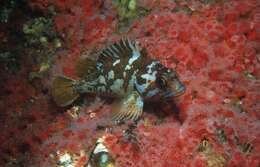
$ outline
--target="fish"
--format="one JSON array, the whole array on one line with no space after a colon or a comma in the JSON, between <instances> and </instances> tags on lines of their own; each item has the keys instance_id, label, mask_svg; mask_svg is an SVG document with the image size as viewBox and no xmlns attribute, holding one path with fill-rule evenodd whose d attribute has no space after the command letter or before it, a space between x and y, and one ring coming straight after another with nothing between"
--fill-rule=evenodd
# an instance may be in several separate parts
<instances>
[{"instance_id":1,"label":"fish","mask_svg":"<svg viewBox=\"0 0 260 167\"><path fill-rule=\"evenodd\" d=\"M115 162L115 161L109 152L109 149L105 146L104 142L105 136L98 138L94 148L90 155L89 160L86 165L83 166L85 167L116 167Z\"/></svg>"},{"instance_id":2,"label":"fish","mask_svg":"<svg viewBox=\"0 0 260 167\"><path fill-rule=\"evenodd\" d=\"M150 58L145 47L141 47L139 43L133 41L128 38L123 38L117 42L116 42L97 53L98 56L96 60L90 57L80 59L75 68L80 79L76 80L62 75L56 76L53 81L51 90L52 96L57 105L64 107L72 104L81 94L86 93L94 94L99 96L110 97L115 99L112 105L112 120L119 122L124 121L131 120L135 121L139 119L143 112L144 101L163 101L170 98L179 96L185 92L185 85L180 80L175 70L165 67L160 61Z\"/></svg>"}]
</instances>

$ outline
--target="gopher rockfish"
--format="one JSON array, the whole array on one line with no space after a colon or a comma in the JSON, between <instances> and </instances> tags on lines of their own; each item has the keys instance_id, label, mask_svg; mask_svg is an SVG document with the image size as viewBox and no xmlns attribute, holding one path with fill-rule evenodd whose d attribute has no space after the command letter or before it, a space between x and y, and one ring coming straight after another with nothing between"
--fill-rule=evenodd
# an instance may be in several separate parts
<instances>
[{"instance_id":1,"label":"gopher rockfish","mask_svg":"<svg viewBox=\"0 0 260 167\"><path fill-rule=\"evenodd\" d=\"M76 66L76 70L82 79L76 80L63 76L58 76L54 79L52 87L52 94L55 101L59 106L66 106L72 103L83 93L90 93L102 96L112 97L116 99L113 104L112 107L114 113L112 118L116 121L136 120L141 116L143 111L144 101L158 101L181 95L185 90L185 86L179 79L175 71L164 66L158 61L148 57L146 49L139 46L138 43L131 41L128 39L122 39L103 50L99 52L97 60L94 60L89 58L81 59Z\"/></svg>"}]
</instances>

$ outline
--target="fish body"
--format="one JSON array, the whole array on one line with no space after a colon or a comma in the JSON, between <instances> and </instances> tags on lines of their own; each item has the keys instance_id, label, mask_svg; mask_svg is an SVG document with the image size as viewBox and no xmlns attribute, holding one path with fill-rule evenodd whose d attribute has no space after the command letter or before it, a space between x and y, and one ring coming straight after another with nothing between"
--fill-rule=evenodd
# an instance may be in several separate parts
<instances>
[{"instance_id":1,"label":"fish body","mask_svg":"<svg viewBox=\"0 0 260 167\"><path fill-rule=\"evenodd\" d=\"M65 106L70 104L82 93L91 93L103 96L109 96L118 99L114 102L113 109L116 111L114 116L115 120L125 120L129 119L136 120L142 113L144 101L152 100L156 101L180 95L185 91L185 87L178 77L175 71L164 66L159 61L149 58L145 48L141 48L138 44L127 39L123 39L118 42L101 51L97 60L95 61L88 58L80 61L77 66L77 70L82 78L81 80L77 81L61 76L57 77L54 81L52 91L54 99L59 106Z\"/></svg>"}]
</instances>

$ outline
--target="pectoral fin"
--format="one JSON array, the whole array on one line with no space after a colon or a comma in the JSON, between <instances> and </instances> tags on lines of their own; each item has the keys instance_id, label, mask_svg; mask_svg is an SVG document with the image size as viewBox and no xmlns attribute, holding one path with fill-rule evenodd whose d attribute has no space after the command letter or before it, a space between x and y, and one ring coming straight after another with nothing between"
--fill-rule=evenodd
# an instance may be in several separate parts
<instances>
[{"instance_id":1,"label":"pectoral fin","mask_svg":"<svg viewBox=\"0 0 260 167\"><path fill-rule=\"evenodd\" d=\"M136 120L142 115L143 109L143 100L139 93L135 91L134 91L130 93L129 92L127 96L119 101L114 102L112 106L112 109L114 113L112 119L117 122L119 122L129 120Z\"/></svg>"}]
</instances>

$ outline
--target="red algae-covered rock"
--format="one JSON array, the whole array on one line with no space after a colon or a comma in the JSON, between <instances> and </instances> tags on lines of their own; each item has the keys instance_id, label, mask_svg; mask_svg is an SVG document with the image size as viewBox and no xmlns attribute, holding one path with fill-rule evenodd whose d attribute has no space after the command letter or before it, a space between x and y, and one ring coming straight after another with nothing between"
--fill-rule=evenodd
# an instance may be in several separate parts
<instances>
[{"instance_id":1,"label":"red algae-covered rock","mask_svg":"<svg viewBox=\"0 0 260 167\"><path fill-rule=\"evenodd\" d=\"M84 97L86 105L79 106L75 104L68 109L56 108L48 94L41 92L33 87L22 77L5 80L4 95L0 102L1 113L6 117L1 127L5 130L0 137L2 154L10 161L14 157L22 157L21 153L25 151L34 155L27 166L48 166L57 165L62 156L70 156L75 166L82 166L86 164L97 139L106 135L105 143L116 162L117 166L128 167L169 167L173 166L208 167L236 166L251 167L257 167L260 163L259 151L260 147L259 143L260 95L259 89L260 85L259 48L257 21L259 7L254 0L245 1L239 0L206 2L202 1L184 1L175 3L169 0L154 1L144 0L137 3L151 10L147 15L136 20L128 31L122 34L116 34L116 26L119 20L112 4L106 1L84 0L38 0L30 3L46 10L49 5L54 5L57 9L55 23L57 30L63 38L66 47L57 53L52 67L51 76L62 74L78 79L74 68L78 58L86 56L85 51L90 56L111 42L119 39L123 36L128 36L141 43L143 47L147 48L149 56L159 60L167 67L176 69L181 80L185 83L187 90L183 95L171 101L177 107L173 108L166 106L152 109L148 107L143 116L134 128L128 124L115 124L110 121L111 107L107 104L102 104L98 107L92 104L89 96ZM209 146L209 150L199 150L202 144ZM178 112L179 118L175 118L174 112Z\"/></svg>"}]
</instances>

